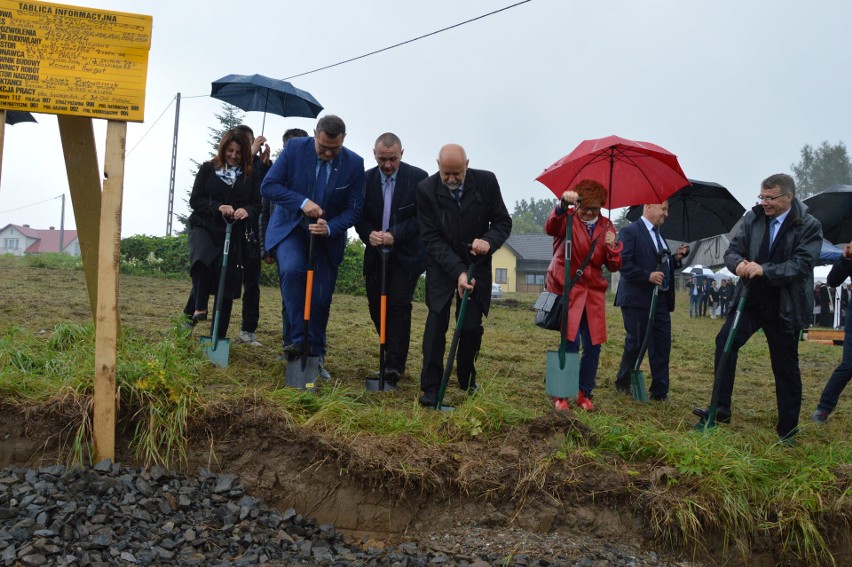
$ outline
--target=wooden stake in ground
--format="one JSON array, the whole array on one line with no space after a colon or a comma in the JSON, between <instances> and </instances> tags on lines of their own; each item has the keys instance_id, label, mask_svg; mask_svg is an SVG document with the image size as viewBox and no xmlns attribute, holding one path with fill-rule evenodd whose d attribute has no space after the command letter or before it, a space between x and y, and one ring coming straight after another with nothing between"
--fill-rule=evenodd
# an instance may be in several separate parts
<instances>
[{"instance_id":1,"label":"wooden stake in ground","mask_svg":"<svg viewBox=\"0 0 852 567\"><path fill-rule=\"evenodd\" d=\"M98 280L95 353L94 410L93 421L95 454L98 461L107 458L114 459L116 412L118 402L116 390L117 342L119 337L118 288L121 219L127 126L126 122L110 120L107 127L104 181L101 203L100 232L98 251Z\"/></svg>"}]
</instances>

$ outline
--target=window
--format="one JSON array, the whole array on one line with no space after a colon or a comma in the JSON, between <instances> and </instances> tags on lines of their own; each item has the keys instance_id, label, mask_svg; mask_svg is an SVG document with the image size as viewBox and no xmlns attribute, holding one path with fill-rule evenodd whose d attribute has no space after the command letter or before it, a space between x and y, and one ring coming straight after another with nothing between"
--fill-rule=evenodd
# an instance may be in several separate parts
<instances>
[{"instance_id":1,"label":"window","mask_svg":"<svg viewBox=\"0 0 852 567\"><path fill-rule=\"evenodd\" d=\"M19 246L19 239L15 238L4 238L4 249L9 250L18 250Z\"/></svg>"},{"instance_id":2,"label":"window","mask_svg":"<svg viewBox=\"0 0 852 567\"><path fill-rule=\"evenodd\" d=\"M502 284L508 284L507 277L507 269L496 268L495 273L495 283Z\"/></svg>"},{"instance_id":3,"label":"window","mask_svg":"<svg viewBox=\"0 0 852 567\"><path fill-rule=\"evenodd\" d=\"M541 274L539 274L535 276L535 283L538 285L544 285L545 283L545 275Z\"/></svg>"},{"instance_id":4,"label":"window","mask_svg":"<svg viewBox=\"0 0 852 567\"><path fill-rule=\"evenodd\" d=\"M545 283L545 274L525 274L525 281L526 285L539 285L543 286Z\"/></svg>"}]
</instances>

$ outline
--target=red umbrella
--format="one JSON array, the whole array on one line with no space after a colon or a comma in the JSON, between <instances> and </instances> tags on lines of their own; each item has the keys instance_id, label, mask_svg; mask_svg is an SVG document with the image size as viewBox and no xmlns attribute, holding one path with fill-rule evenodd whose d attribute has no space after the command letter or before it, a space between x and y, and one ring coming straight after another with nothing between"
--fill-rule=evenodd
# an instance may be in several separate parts
<instances>
[{"instance_id":1,"label":"red umbrella","mask_svg":"<svg viewBox=\"0 0 852 567\"><path fill-rule=\"evenodd\" d=\"M674 154L655 144L621 138L616 135L599 139L584 140L572 152L549 167L536 179L549 188L558 197L584 179L593 179L608 188L609 209L641 204L660 203L689 183Z\"/></svg>"}]
</instances>

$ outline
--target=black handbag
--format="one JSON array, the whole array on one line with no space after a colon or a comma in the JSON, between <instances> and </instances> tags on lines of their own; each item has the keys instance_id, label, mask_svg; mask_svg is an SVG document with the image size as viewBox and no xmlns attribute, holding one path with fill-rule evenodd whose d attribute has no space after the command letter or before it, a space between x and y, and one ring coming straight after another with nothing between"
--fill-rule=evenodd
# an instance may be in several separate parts
<instances>
[{"instance_id":1,"label":"black handbag","mask_svg":"<svg viewBox=\"0 0 852 567\"><path fill-rule=\"evenodd\" d=\"M561 294L557 294L547 291L542 291L538 297L534 305L536 312L534 322L535 325L548 330L560 330L562 317L565 312L564 298ZM598 240L593 240L590 249L568 285L569 290L582 275L592 256Z\"/></svg>"},{"instance_id":2,"label":"black handbag","mask_svg":"<svg viewBox=\"0 0 852 567\"><path fill-rule=\"evenodd\" d=\"M535 325L548 330L559 330L564 309L564 300L562 294L557 294L547 291L542 291L538 297L534 305L536 312L534 321Z\"/></svg>"}]
</instances>

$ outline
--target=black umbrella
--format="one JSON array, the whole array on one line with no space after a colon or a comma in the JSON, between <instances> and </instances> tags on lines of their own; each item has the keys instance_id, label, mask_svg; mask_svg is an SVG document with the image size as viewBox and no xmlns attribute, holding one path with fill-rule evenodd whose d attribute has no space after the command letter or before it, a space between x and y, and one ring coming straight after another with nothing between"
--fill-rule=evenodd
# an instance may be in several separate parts
<instances>
[{"instance_id":1,"label":"black umbrella","mask_svg":"<svg viewBox=\"0 0 852 567\"><path fill-rule=\"evenodd\" d=\"M804 203L808 206L808 212L822 224L824 238L833 244L846 243L852 242L852 185L837 185L805 199Z\"/></svg>"},{"instance_id":2,"label":"black umbrella","mask_svg":"<svg viewBox=\"0 0 852 567\"><path fill-rule=\"evenodd\" d=\"M718 235L728 233L745 212L745 209L726 188L716 183L700 181L690 179L690 184L682 188L668 199L669 205L669 217L660 229L664 238L685 242L691 242ZM633 222L641 216L643 205L631 206L626 217Z\"/></svg>"},{"instance_id":3,"label":"black umbrella","mask_svg":"<svg viewBox=\"0 0 852 567\"><path fill-rule=\"evenodd\" d=\"M34 116L30 113L25 111L20 111L6 110L6 116L5 123L10 125L14 125L23 122L29 122L38 123Z\"/></svg>"},{"instance_id":4,"label":"black umbrella","mask_svg":"<svg viewBox=\"0 0 852 567\"><path fill-rule=\"evenodd\" d=\"M266 112L270 112L285 117L299 117L316 118L323 109L322 105L309 93L295 87L288 82L271 78L261 75L241 75L231 74L212 82L211 97L224 101L246 111L259 111L264 112L264 128Z\"/></svg>"}]
</instances>

